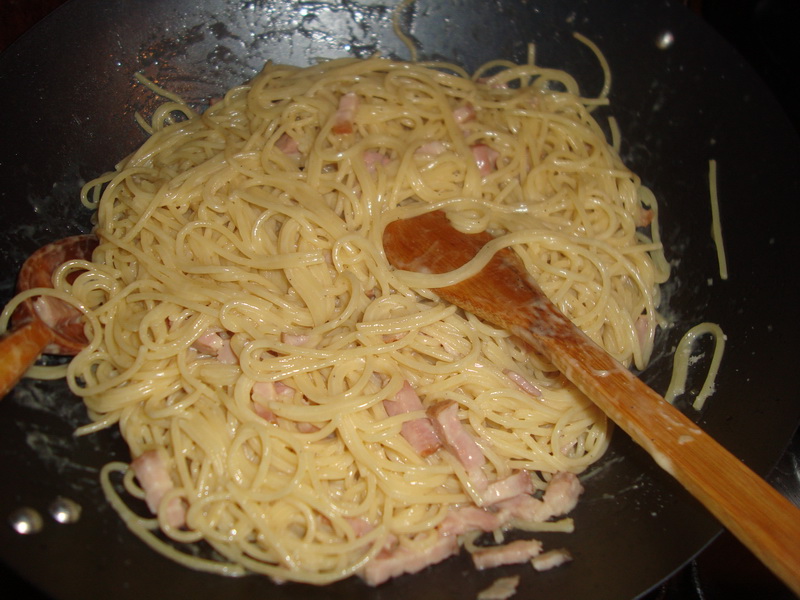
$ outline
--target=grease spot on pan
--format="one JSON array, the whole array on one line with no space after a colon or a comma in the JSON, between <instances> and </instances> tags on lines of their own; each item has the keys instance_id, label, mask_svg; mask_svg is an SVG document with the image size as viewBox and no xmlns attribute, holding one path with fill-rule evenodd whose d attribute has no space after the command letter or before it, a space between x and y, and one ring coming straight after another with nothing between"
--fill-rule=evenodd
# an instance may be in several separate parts
<instances>
[{"instance_id":1,"label":"grease spot on pan","mask_svg":"<svg viewBox=\"0 0 800 600\"><path fill-rule=\"evenodd\" d=\"M12 512L8 519L11 526L16 532L22 535L28 535L38 533L43 528L43 520L39 512L32 508L28 507L23 507Z\"/></svg>"}]
</instances>

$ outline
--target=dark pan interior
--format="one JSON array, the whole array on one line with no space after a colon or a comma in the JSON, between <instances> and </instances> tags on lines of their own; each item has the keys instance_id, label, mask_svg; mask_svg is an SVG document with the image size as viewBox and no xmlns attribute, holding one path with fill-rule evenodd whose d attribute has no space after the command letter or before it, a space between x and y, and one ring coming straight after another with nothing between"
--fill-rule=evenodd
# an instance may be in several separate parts
<instances>
[{"instance_id":1,"label":"dark pan interior","mask_svg":"<svg viewBox=\"0 0 800 600\"><path fill-rule=\"evenodd\" d=\"M623 135L623 158L659 196L666 253L676 267L664 307L673 324L660 338L657 355L642 377L662 393L667 385L675 343L690 326L706 320L721 324L729 339L715 393L700 414L680 404L702 427L755 470L765 474L782 453L800 418L793 373L798 325L792 314L799 275L791 262L796 246L790 214L800 194L800 143L776 101L734 51L683 6L653 1L524 0L514 1L422 0L403 13L402 21L418 45L421 57L454 61L469 69L495 57L524 60L527 42L536 42L538 62L574 73L587 96L599 92L602 74L592 53L571 36L576 30L599 44L614 74L611 101ZM193 572L160 557L131 535L102 497L97 470L110 459L129 459L116 431L75 439L71 431L85 420L85 411L62 383L25 380L0 405L0 515L28 505L45 514L45 526L38 535L20 536L9 527L0 528L1 559L53 598L64 600L92 598L303 598L460 599L472 597L500 575L522 574L519 597L616 600L641 596L696 555L719 531L718 523L623 434L617 432L608 455L585 476L586 494L574 514L577 531L569 536L541 536L547 546L567 546L576 559L564 568L539 574L520 566L479 573L461 556L414 576L402 577L374 590L353 579L323 589L293 584L275 586L260 576L231 579ZM379 1L208 0L191 4L178 0L74 0L59 9L0 56L1 111L6 129L0 140L0 258L3 302L12 295L14 277L23 259L41 244L90 228L89 215L76 198L81 183L110 168L145 139L132 114L151 111L157 101L132 79L137 70L198 105L252 76L266 59L302 65L321 57L384 55L409 58L391 27L392 3ZM722 222L731 277L720 281L710 227L708 159L718 160ZM47 506L58 496L70 497L84 508L79 522L62 526L47 518ZM675 41L662 44L666 32Z\"/></svg>"}]
</instances>

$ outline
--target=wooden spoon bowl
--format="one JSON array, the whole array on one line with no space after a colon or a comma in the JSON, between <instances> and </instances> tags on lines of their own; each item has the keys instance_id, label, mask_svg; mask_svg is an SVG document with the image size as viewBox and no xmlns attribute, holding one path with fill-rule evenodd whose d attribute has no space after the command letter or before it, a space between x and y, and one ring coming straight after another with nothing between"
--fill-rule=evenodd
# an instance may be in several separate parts
<instances>
[{"instance_id":1,"label":"wooden spoon bowl","mask_svg":"<svg viewBox=\"0 0 800 600\"><path fill-rule=\"evenodd\" d=\"M46 303L38 302L35 296L21 303L12 315L12 329L0 339L0 399L4 396L19 380L31 364L42 354L74 356L87 344L80 312L67 303L49 297ZM97 238L90 234L69 237L46 245L29 256L21 268L17 283L17 291L22 292L36 288L52 288L52 274L59 266L70 260L80 259L89 260L98 244Z\"/></svg>"}]
</instances>

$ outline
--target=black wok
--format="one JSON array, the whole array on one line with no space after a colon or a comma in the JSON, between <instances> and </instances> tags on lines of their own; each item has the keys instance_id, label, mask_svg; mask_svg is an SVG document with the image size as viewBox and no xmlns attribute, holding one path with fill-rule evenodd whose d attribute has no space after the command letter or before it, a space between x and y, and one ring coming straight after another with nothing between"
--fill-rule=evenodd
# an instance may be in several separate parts
<instances>
[{"instance_id":1,"label":"black wok","mask_svg":"<svg viewBox=\"0 0 800 600\"><path fill-rule=\"evenodd\" d=\"M402 15L424 58L444 58L472 68L493 57L524 59L527 42L536 42L538 62L572 72L588 96L599 91L602 75L592 52L572 38L572 30L588 36L602 48L613 70L612 104L623 134L623 157L660 198L667 256L676 264L674 280L666 289L666 312L673 324L658 340L659 351L643 378L661 392L667 386L673 348L684 331L701 320L717 321L729 336L717 391L700 414L680 405L712 435L755 470L765 474L781 455L800 418L800 405L792 378L798 326L792 315L799 276L790 261L795 245L789 211L800 195L800 143L777 103L743 61L697 18L680 6L664 2L551 0L506 1L422 0ZM193 572L161 558L131 535L102 497L96 472L109 459L127 460L127 450L115 431L76 440L70 432L86 419L83 408L62 383L26 380L0 404L0 515L28 505L44 514L44 528L37 535L21 536L8 527L0 528L0 554L5 563L57 599L170 597L213 598L470 598L500 575L523 573L519 597L621 599L641 596L700 552L720 532L717 522L620 432L607 455L585 478L587 492L574 515L577 531L569 536L541 536L549 547L566 545L576 558L569 566L539 575L518 567L477 574L464 556L371 590L355 579L324 588L288 584L276 587L261 577L230 579ZM6 128L0 140L0 257L3 301L11 296L14 274L25 257L42 243L90 228L89 215L76 201L80 183L106 170L145 139L132 114L151 111L157 101L132 80L138 70L198 105L253 75L266 59L304 65L318 57L381 54L407 58L407 50L392 33L390 1L205 0L193 8L180 0L72 0L0 56L1 111ZM709 158L718 160L723 227L731 276L721 281L710 231L707 170ZM79 522L62 526L46 516L50 502L65 495L84 507Z\"/></svg>"}]
</instances>

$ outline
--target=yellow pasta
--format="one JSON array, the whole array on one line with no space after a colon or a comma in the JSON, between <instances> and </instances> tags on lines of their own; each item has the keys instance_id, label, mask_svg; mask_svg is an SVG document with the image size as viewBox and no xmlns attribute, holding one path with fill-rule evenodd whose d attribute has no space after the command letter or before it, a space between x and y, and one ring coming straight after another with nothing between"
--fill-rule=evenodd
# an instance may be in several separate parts
<instances>
[{"instance_id":1,"label":"yellow pasta","mask_svg":"<svg viewBox=\"0 0 800 600\"><path fill-rule=\"evenodd\" d=\"M403 424L426 416L424 411L390 415L386 406L409 385L427 410L441 402L456 402L459 420L486 458L480 470L490 484L524 471L532 474L533 490L542 490L558 472L580 473L604 453L610 428L604 415L548 365L506 334L437 299L432 277L402 278L387 264L380 239L387 222L440 208L464 231L492 231L501 246L510 246L560 309L622 363L642 369L648 361L658 320L659 286L669 274L649 226L655 200L609 144L574 82L566 73L529 64L491 63L469 78L455 65L407 63L376 58L332 60L305 68L268 64L251 82L231 90L201 115L181 106L182 120L160 112L148 140L111 172L85 186L82 201L96 212L97 247L91 268L64 290L87 307L89 346L68 365L67 381L86 404L92 421L80 433L118 424L133 458L155 451L165 463L172 484L151 520L113 484L114 473L123 473L126 490L144 498L133 471L119 463L104 471L104 490L130 526L156 549L192 567L232 575L258 571L274 578L323 584L359 574L389 546L422 553L437 543L437 529L457 507L482 505L481 492L467 470L445 446L424 457L403 435ZM210 544L217 556L201 559L177 551L170 541ZM185 524L170 525L167 511L178 503L185 511Z\"/></svg>"}]
</instances>

